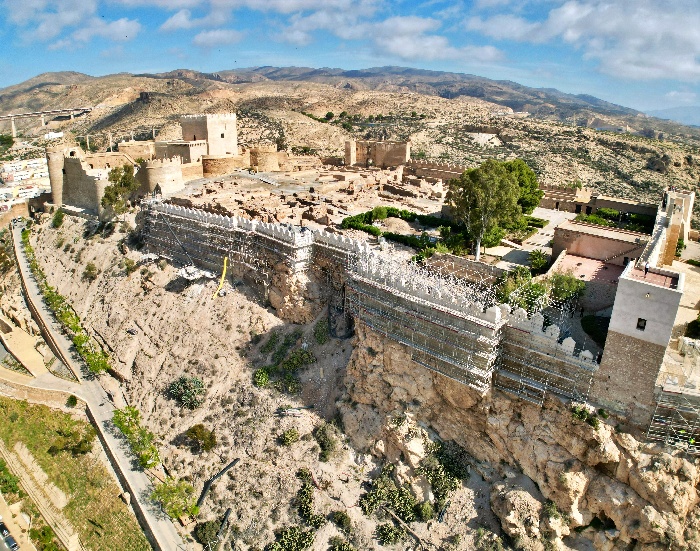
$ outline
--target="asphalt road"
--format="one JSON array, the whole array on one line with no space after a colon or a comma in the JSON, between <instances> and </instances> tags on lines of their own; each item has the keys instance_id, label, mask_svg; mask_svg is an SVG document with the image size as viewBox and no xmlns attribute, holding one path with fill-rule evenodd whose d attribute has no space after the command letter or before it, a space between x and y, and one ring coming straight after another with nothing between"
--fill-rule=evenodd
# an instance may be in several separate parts
<instances>
[{"instance_id":1,"label":"asphalt road","mask_svg":"<svg viewBox=\"0 0 700 551\"><path fill-rule=\"evenodd\" d=\"M67 381L46 373L33 380L31 386L39 388L68 392L85 401L97 423L97 428L108 447L108 456L116 460L118 468L127 480L127 491L131 494L132 504L137 501L136 507L141 510L158 548L163 551L174 551L178 549L185 549L181 538L170 519L161 512L148 498L152 491L151 481L144 471L134 467L133 455L126 447L124 440L115 436L113 432L112 416L115 409L106 392L99 383L99 378L89 379L82 379L80 384ZM41 317L63 355L71 364L70 368L76 373L84 372L82 362L73 355L71 343L61 330L53 316L44 303L21 246L21 227L16 227L12 232L21 276L25 282L27 290Z\"/></svg>"}]
</instances>

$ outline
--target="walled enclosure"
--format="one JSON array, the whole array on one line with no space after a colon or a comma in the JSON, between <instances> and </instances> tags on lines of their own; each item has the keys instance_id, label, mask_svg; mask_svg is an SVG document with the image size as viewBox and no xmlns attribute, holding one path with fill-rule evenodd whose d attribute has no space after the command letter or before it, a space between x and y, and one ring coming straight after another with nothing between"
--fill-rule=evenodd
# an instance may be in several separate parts
<instances>
[{"instance_id":1,"label":"walled enclosure","mask_svg":"<svg viewBox=\"0 0 700 551\"><path fill-rule=\"evenodd\" d=\"M567 254L596 259L616 265L625 265L625 259L640 258L651 236L640 233L598 226L574 221L570 221L562 224L555 228L552 250L552 255L555 259L566 249Z\"/></svg>"},{"instance_id":2,"label":"walled enclosure","mask_svg":"<svg viewBox=\"0 0 700 551\"><path fill-rule=\"evenodd\" d=\"M143 235L148 251L163 256L183 265L193 265L217 273L221 268L224 256L228 256L234 272L256 286L286 320L312 319L326 304L408 348L416 362L484 393L494 386L540 404L548 392L585 400L598 367L591 352L581 350L570 337L560 342L560 329L556 326L544 327L544 316L537 314L529 318L523 310L512 312L509 306L496 304L489 288L436 274L414 264L407 265L381 253L370 251L367 244L333 234L277 224L268 224L155 202L145 212ZM549 362L543 367L536 367L529 355L533 350ZM505 349L509 357L500 357Z\"/></svg>"},{"instance_id":3,"label":"walled enclosure","mask_svg":"<svg viewBox=\"0 0 700 551\"><path fill-rule=\"evenodd\" d=\"M406 164L410 158L410 150L411 142L377 141L363 141L347 140L345 143L345 166L366 166L371 165L384 168Z\"/></svg>"}]
</instances>

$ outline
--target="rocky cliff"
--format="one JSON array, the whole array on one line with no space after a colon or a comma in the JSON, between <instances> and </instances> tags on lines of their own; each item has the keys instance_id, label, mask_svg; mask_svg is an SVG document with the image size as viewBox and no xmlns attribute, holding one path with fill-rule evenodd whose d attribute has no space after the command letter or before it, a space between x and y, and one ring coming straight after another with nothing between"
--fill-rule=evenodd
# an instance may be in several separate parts
<instances>
[{"instance_id":1,"label":"rocky cliff","mask_svg":"<svg viewBox=\"0 0 700 551\"><path fill-rule=\"evenodd\" d=\"M700 511L697 506L700 475L696 462L653 446L620 429L618 421L603 418L597 428L572 416L571 406L551 397L542 408L495 390L483 397L465 386L414 363L406 349L359 324L354 352L347 368L346 393L341 409L346 430L355 446L381 456L406 458L421 453L393 435L387 420L406 413L421 427L437 433L441 439L454 441L483 465L491 465L484 472L491 485L491 509L500 519L503 530L519 546L529 549L544 549L567 545L580 550L585 544L604 551L628 549L699 549Z\"/></svg>"}]
</instances>

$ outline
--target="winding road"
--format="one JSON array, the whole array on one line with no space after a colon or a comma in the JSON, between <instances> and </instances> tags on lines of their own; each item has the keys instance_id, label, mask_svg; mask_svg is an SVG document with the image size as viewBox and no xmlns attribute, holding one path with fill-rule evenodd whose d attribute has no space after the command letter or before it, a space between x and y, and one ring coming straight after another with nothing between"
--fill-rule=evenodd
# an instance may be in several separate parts
<instances>
[{"instance_id":1,"label":"winding road","mask_svg":"<svg viewBox=\"0 0 700 551\"><path fill-rule=\"evenodd\" d=\"M80 383L72 383L54 376L47 372L34 379L27 379L27 386L48 390L60 391L73 394L85 402L106 452L126 491L131 494L131 503L142 527L150 542L157 551L175 551L179 549L188 549L170 519L148 499L152 489L151 481L145 472L138 467L135 458L126 445L125 440L116 434L112 421L113 413L116 408L101 385L98 378L81 378ZM72 343L65 335L44 302L36 282L31 272L21 244L21 227L14 227L12 231L14 245L20 276L24 283L23 288L35 307L35 312L41 319L36 321L47 330L73 373L86 373L82 360L77 359L72 350Z\"/></svg>"}]
</instances>

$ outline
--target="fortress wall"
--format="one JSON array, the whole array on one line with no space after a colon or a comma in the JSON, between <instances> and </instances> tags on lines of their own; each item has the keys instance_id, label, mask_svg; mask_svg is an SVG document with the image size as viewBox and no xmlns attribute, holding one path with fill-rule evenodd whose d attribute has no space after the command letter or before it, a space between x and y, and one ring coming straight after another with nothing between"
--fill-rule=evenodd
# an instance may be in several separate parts
<instances>
[{"instance_id":1,"label":"fortress wall","mask_svg":"<svg viewBox=\"0 0 700 551\"><path fill-rule=\"evenodd\" d=\"M165 256L182 265L191 263L215 273L220 272L223 257L228 255L232 263L251 274L266 290L274 289L276 304L287 304L299 298L288 294L299 292L275 282L277 277L294 278L296 274L313 273L325 301L345 296L340 306L357 321L410 348L413 360L430 369L459 381L484 394L493 386L528 399L551 392L574 399L586 399L598 365L592 353L581 349L572 338L560 339L561 329L555 325L544 326L544 317L538 313L530 317L521 309L511 312L509 305L481 304L477 288L457 285L450 280L416 265L406 265L369 249L369 245L338 234L215 214L169 204L156 204L149 208L144 229L144 239L150 252Z\"/></svg>"},{"instance_id":2,"label":"fortress wall","mask_svg":"<svg viewBox=\"0 0 700 551\"><path fill-rule=\"evenodd\" d=\"M237 169L250 167L250 153L248 150L244 155L228 156L202 156L202 169L204 177L213 177L230 174Z\"/></svg>"},{"instance_id":3,"label":"fortress wall","mask_svg":"<svg viewBox=\"0 0 700 551\"><path fill-rule=\"evenodd\" d=\"M156 147L154 141L123 141L118 144L118 148L119 152L125 153L135 160L138 159L150 160L156 157Z\"/></svg>"},{"instance_id":4,"label":"fortress wall","mask_svg":"<svg viewBox=\"0 0 700 551\"><path fill-rule=\"evenodd\" d=\"M168 142L166 152L164 156L158 158L167 158L180 157L184 163L201 162L203 156L207 154L207 145L206 141L199 140L201 141L189 142Z\"/></svg>"},{"instance_id":5,"label":"fortress wall","mask_svg":"<svg viewBox=\"0 0 700 551\"><path fill-rule=\"evenodd\" d=\"M458 177L468 168L466 167L444 163L439 163L409 160L405 166L405 172L423 178L428 178L441 179L445 182Z\"/></svg>"},{"instance_id":6,"label":"fortress wall","mask_svg":"<svg viewBox=\"0 0 700 551\"><path fill-rule=\"evenodd\" d=\"M207 140L208 148L204 154L216 156L231 155L238 155L236 120L236 114L224 114L187 115L180 118L180 122L184 141Z\"/></svg>"},{"instance_id":7,"label":"fortress wall","mask_svg":"<svg viewBox=\"0 0 700 551\"><path fill-rule=\"evenodd\" d=\"M195 162L191 163L184 163L181 165L182 173L182 178L185 183L192 180L198 179L203 177L203 163L199 162L200 163Z\"/></svg>"},{"instance_id":8,"label":"fortress wall","mask_svg":"<svg viewBox=\"0 0 700 551\"><path fill-rule=\"evenodd\" d=\"M124 152L107 152L105 153L93 153L85 155L84 160L88 167L88 168L98 170L108 170L112 168L119 167L129 164L134 165L136 164L133 158Z\"/></svg>"},{"instance_id":9,"label":"fortress wall","mask_svg":"<svg viewBox=\"0 0 700 551\"><path fill-rule=\"evenodd\" d=\"M177 192L183 189L184 185L182 174L182 164L179 158L176 157L172 159L167 159L147 161L141 164L136 176L141 186L138 193L142 195L147 195L151 194L159 187L163 195L169 195Z\"/></svg>"},{"instance_id":10,"label":"fortress wall","mask_svg":"<svg viewBox=\"0 0 700 551\"><path fill-rule=\"evenodd\" d=\"M276 172L280 170L279 159L278 153L275 146L269 147L257 147L250 150L250 165L257 168L259 171L268 172Z\"/></svg>"},{"instance_id":11,"label":"fortress wall","mask_svg":"<svg viewBox=\"0 0 700 551\"><path fill-rule=\"evenodd\" d=\"M100 203L105 188L107 184L107 171L100 177L87 174L87 169L80 158L76 157L66 157L64 161L64 174L63 195L62 204L66 204L88 210L96 215L101 210ZM104 184L98 185L98 180L103 180Z\"/></svg>"}]
</instances>

